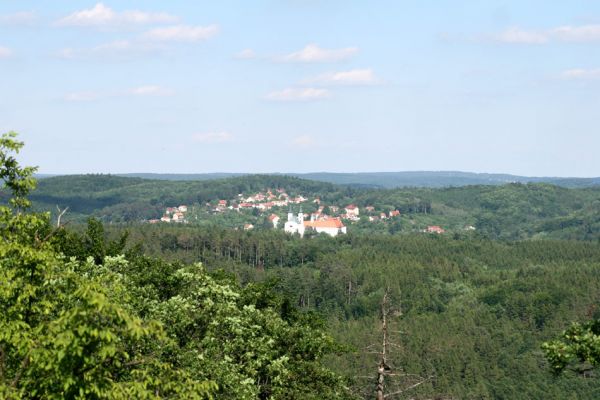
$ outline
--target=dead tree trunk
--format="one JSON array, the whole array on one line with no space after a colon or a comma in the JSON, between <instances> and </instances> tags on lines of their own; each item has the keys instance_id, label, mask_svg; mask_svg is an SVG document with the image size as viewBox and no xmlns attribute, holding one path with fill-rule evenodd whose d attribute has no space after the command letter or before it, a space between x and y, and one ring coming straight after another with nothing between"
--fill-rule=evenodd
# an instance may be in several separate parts
<instances>
[{"instance_id":1,"label":"dead tree trunk","mask_svg":"<svg viewBox=\"0 0 600 400\"><path fill-rule=\"evenodd\" d=\"M377 393L377 400L384 400L385 380L385 374L387 367L388 340L387 327L388 301L388 289L386 289L385 293L382 300L381 307L382 338L382 346L381 357L380 361L378 365L377 382L376 395Z\"/></svg>"},{"instance_id":2,"label":"dead tree trunk","mask_svg":"<svg viewBox=\"0 0 600 400\"><path fill-rule=\"evenodd\" d=\"M386 288L381 304L381 350L379 353L379 361L377 367L376 400L384 400L394 397L419 386L434 377L433 375L426 378L419 376L402 372L399 367L397 372L391 365L389 361L390 351L391 346L398 348L400 346L390 341L390 332L388 328L389 321L388 317L391 315L396 316L402 315L400 309L394 309L390 306L389 293L389 288ZM386 377L395 380L401 379L401 382L392 382L392 385L386 384ZM388 390L391 386L392 390Z\"/></svg>"}]
</instances>

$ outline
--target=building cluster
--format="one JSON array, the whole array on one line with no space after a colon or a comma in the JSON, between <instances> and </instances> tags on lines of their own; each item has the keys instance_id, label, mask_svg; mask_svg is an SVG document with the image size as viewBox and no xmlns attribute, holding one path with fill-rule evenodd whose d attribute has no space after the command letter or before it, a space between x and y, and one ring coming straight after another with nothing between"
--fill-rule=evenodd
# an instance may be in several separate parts
<instances>
[{"instance_id":1,"label":"building cluster","mask_svg":"<svg viewBox=\"0 0 600 400\"><path fill-rule=\"evenodd\" d=\"M320 198L316 197L311 201L318 206L317 210L307 215L301 211L295 215L290 209L286 220L283 224L284 231L292 234L296 233L303 236L308 229L318 233L325 233L331 236L347 233L347 228L344 222L355 222L360 220L360 208L354 204L350 204L342 208L334 205L324 205ZM291 207L309 201L306 197L299 195L293 197L287 194L285 189L280 188L273 191L269 189L247 196L240 194L233 200L220 199L206 204L210 211L217 213L229 211L256 210L264 212L275 207ZM185 204L177 207L167 207L161 219L148 220L150 223L165 222L181 223L186 222L186 215L188 208ZM363 207L368 222L377 222L392 219L400 216L400 210L394 210L387 212L379 212L371 205ZM273 213L267 217L268 222L276 229L280 227L281 219L277 214ZM444 228L434 225L426 228L423 232L439 234L445 233ZM243 230L251 230L255 226L251 224L245 224ZM464 230L476 230L471 225ZM325 212L326 206L329 211L330 215Z\"/></svg>"},{"instance_id":2,"label":"building cluster","mask_svg":"<svg viewBox=\"0 0 600 400\"><path fill-rule=\"evenodd\" d=\"M173 222L177 223L181 223L186 222L185 216L188 210L187 205L181 205L177 207L167 207L164 214L160 220L160 221L169 223ZM154 219L149 222L154 222Z\"/></svg>"},{"instance_id":3,"label":"building cluster","mask_svg":"<svg viewBox=\"0 0 600 400\"><path fill-rule=\"evenodd\" d=\"M213 209L214 212L224 212L227 210L233 210L237 211L253 209L257 209L263 211L272 209L274 207L284 207L293 204L299 204L309 200L302 196L291 197L284 191L286 190L279 188L274 194L271 190L267 190L265 193L261 192L246 197L242 194L238 194L237 199L229 201L224 199L218 200L217 204ZM212 207L210 203L206 205Z\"/></svg>"}]
</instances>

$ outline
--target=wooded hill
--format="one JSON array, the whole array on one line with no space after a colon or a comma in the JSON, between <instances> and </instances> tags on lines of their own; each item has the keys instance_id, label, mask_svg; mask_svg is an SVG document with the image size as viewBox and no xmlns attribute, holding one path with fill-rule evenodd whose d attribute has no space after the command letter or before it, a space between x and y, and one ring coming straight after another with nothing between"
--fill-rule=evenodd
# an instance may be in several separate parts
<instances>
[{"instance_id":1,"label":"wooded hill","mask_svg":"<svg viewBox=\"0 0 600 400\"><path fill-rule=\"evenodd\" d=\"M600 289L600 247L593 241L542 240L505 241L491 240L493 229L473 235L380 234L361 231L333 238L319 236L302 239L271 229L244 232L215 225L175 224L108 224L106 235L100 222L91 219L85 228L77 224L55 231L46 217L6 212L3 235L10 240L3 254L8 286L3 298L10 312L10 366L3 390L19 399L33 389L58 395L86 389L108 398L118 393L149 395L159 390L168 398L227 396L234 398L320 398L372 398L376 386L381 338L381 302L387 292L390 301L389 330L391 338L384 370L388 372L385 389L388 393L417 385L406 394L415 399L597 399L598 378L584 379L570 372L556 379L539 346L556 337L573 321L599 317ZM440 189L360 190L283 177L257 177L199 183L176 182L168 183L108 176L84 176L73 182L71 177L44 181L35 195L39 206L51 208L52 201L82 202L93 213L124 204L129 200L179 202L177 188L191 200L285 185L288 190L322 195L323 200L398 207L408 220L454 216L481 218L479 211L496 215L500 224L498 238L513 234L525 224L582 212L585 218L597 218L598 192L594 189L573 190L540 184ZM21 379L19 360L29 357L30 346L17 334L24 326L15 310L27 310L28 301L14 303L14 292L30 286L30 265L35 265L36 291L30 295L37 307L26 323L37 343L32 364ZM95 344L100 362L78 356L87 342ZM36 257L33 264L15 253L10 245ZM114 314L128 323L98 324ZM57 323L45 316L43 306L52 305ZM101 316L82 320L73 310ZM112 346L112 340L126 336L125 346ZM347 348L334 346L329 334ZM40 251L39 237L49 238ZM67 366L55 360L76 360ZM71 331L79 339L67 340ZM209 273L197 265L201 260ZM569 231L557 228L553 234Z\"/></svg>"},{"instance_id":2,"label":"wooded hill","mask_svg":"<svg viewBox=\"0 0 600 400\"><path fill-rule=\"evenodd\" d=\"M320 198L324 204L343 206L353 203L360 207L373 206L379 211L399 210L403 217L393 222L374 224L366 221L366 213L362 221L349 227L356 232L389 234L419 232L429 225L441 225L450 233L464 234L466 225L476 227L476 234L492 238L516 239L541 237L594 240L600 237L600 187L570 189L548 184L524 184L516 183L497 186L484 185L442 188L373 189L344 186L277 175L254 175L203 181L170 181L102 175L81 175L48 178L40 181L38 189L31 196L37 209L56 211L56 206L70 209L66 217L79 222L92 215L106 222L137 222L161 216L166 206L187 205L201 205L219 199L235 199L239 193L249 193L283 186L291 195L298 194ZM208 214L200 218L201 223L217 222L228 226L227 217L216 218ZM259 225L264 218L256 215L248 217L247 221ZM315 211L316 204L303 204L305 212ZM287 210L274 210L283 217Z\"/></svg>"}]
</instances>

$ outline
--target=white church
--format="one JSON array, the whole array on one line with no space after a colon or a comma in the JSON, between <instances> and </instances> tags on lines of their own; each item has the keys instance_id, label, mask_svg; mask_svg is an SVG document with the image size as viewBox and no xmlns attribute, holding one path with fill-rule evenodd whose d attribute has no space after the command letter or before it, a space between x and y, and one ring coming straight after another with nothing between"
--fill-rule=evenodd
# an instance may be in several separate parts
<instances>
[{"instance_id":1,"label":"white church","mask_svg":"<svg viewBox=\"0 0 600 400\"><path fill-rule=\"evenodd\" d=\"M346 227L339 218L330 218L319 220L315 218L311 218L311 221L304 221L304 215L301 209L296 218L292 211L289 212L287 221L284 226L284 231L292 234L297 233L302 237L304 234L307 227L314 230L318 233L325 233L333 237L337 236L339 234L343 234L347 233Z\"/></svg>"},{"instance_id":2,"label":"white church","mask_svg":"<svg viewBox=\"0 0 600 400\"><path fill-rule=\"evenodd\" d=\"M288 213L287 221L284 226L284 231L291 234L298 233L302 237L305 231L304 220L304 215L301 209L296 218L291 210Z\"/></svg>"}]
</instances>

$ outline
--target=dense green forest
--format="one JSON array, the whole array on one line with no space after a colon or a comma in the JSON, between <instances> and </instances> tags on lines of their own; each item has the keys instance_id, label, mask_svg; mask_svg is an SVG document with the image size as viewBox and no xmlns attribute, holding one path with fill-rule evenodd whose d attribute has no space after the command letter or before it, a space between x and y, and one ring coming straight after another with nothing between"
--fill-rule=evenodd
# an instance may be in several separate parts
<instances>
[{"instance_id":1,"label":"dense green forest","mask_svg":"<svg viewBox=\"0 0 600 400\"><path fill-rule=\"evenodd\" d=\"M597 367L600 290L600 189L568 189L546 184L517 184L457 188L372 190L279 176L248 176L201 182L170 182L99 175L43 179L34 191L33 169L21 168L11 154L22 146L11 136L3 136L0 175L5 185L0 213L0 307L0 398L111 398L374 399L378 378L386 381L379 386L392 398L431 399L597 399L600 395ZM285 187L290 194L310 193L326 202L401 210L400 220L376 228L360 220L348 234L332 238L322 234L302 238L274 229L234 230L210 214L210 223L168 224L138 223L146 207L155 206L159 213L165 205L202 203L271 187ZM429 223L446 224L449 234L424 235L412 226ZM55 206L70 208L57 227ZM28 212L31 197L36 211L53 210L54 214ZM476 232L463 232L464 224L475 224ZM583 369L568 367L582 361ZM382 362L383 341L387 352Z\"/></svg>"},{"instance_id":2,"label":"dense green forest","mask_svg":"<svg viewBox=\"0 0 600 400\"><path fill-rule=\"evenodd\" d=\"M420 398L557 398L596 398L600 389L597 379L581 380L577 376L553 377L540 349L541 343L558 335L572 320L583 320L600 315L597 308L600 301L600 247L595 243L547 240L537 241L499 242L486 239L412 235L406 236L379 236L349 235L336 238L318 237L305 241L275 232L239 232L216 228L199 230L184 226L130 228L130 241L142 244L143 251L176 260L201 260L211 270L222 269L234 274L243 283L275 279L278 291L286 295L299 309L317 312L327 320L332 333L343 343L351 344L354 351L331 360L331 366L342 374L351 371L350 377L371 376L375 373L376 357L362 350L368 345L379 342L379 306L386 286L401 312L393 321L400 333L395 338L398 345L391 357L395 364L411 375L436 377L419 388ZM356 390L369 382L355 381Z\"/></svg>"}]
</instances>

